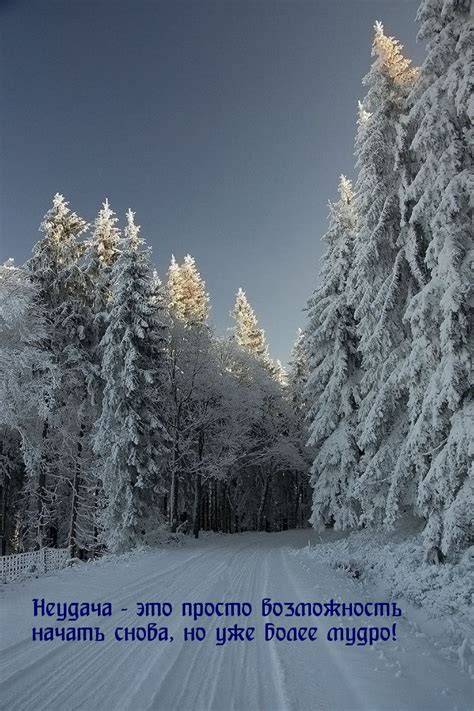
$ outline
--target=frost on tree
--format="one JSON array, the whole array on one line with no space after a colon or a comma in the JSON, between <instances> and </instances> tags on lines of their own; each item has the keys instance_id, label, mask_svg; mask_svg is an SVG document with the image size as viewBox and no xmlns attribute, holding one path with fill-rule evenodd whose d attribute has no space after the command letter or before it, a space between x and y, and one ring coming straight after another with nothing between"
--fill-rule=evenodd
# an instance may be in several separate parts
<instances>
[{"instance_id":1,"label":"frost on tree","mask_svg":"<svg viewBox=\"0 0 474 711\"><path fill-rule=\"evenodd\" d=\"M292 348L289 365L286 398L289 402L292 414L292 421L299 449L307 465L296 474L296 480L298 503L296 518L298 525L303 526L309 522L311 510L311 492L309 472L315 457L314 448L307 446L309 435L306 413L308 408L305 391L308 378L308 355L306 351L305 333L299 327L297 338Z\"/></svg>"},{"instance_id":2,"label":"frost on tree","mask_svg":"<svg viewBox=\"0 0 474 711\"><path fill-rule=\"evenodd\" d=\"M305 398L305 390L308 377L308 359L305 346L305 336L301 328L299 328L297 338L292 348L288 380L289 391L292 404L296 414L304 417L307 408L307 404Z\"/></svg>"},{"instance_id":3,"label":"frost on tree","mask_svg":"<svg viewBox=\"0 0 474 711\"><path fill-rule=\"evenodd\" d=\"M191 413L190 405L199 390L202 371L206 364L206 359L209 354L210 334L207 324L209 312L209 299L204 281L198 272L194 258L188 254L181 265L177 263L173 255L168 272L166 296L171 322L169 352L169 382L170 386L169 405L167 412L167 425L171 438L169 467L170 477L170 495L167 503L169 524L172 532L177 531L181 494L181 485L185 483L186 454L192 447L190 443L195 433L197 424ZM197 511L201 504L201 475L197 473L195 478L194 525L194 534L198 536Z\"/></svg>"},{"instance_id":4,"label":"frost on tree","mask_svg":"<svg viewBox=\"0 0 474 711\"><path fill-rule=\"evenodd\" d=\"M87 262L86 269L90 279L93 283L93 300L94 322L98 340L102 337L103 325L110 296L111 280L111 271L119 253L120 231L116 225L118 220L106 199L94 222L92 237L88 243Z\"/></svg>"},{"instance_id":5,"label":"frost on tree","mask_svg":"<svg viewBox=\"0 0 474 711\"><path fill-rule=\"evenodd\" d=\"M308 407L309 446L314 446L316 453L311 470L311 482L313 489L313 503L311 521L315 528L326 525L342 528L357 525L358 505L352 493L357 476L359 451L355 440L356 410L358 397L356 379L358 364L357 343L352 306L348 302L347 281L353 258L356 219L354 194L350 182L343 175L339 185L340 199L336 204L330 204L330 223L325 238L327 247L320 276L320 284L308 304L308 324L304 335L308 364L308 374L304 394Z\"/></svg>"},{"instance_id":6,"label":"frost on tree","mask_svg":"<svg viewBox=\"0 0 474 711\"><path fill-rule=\"evenodd\" d=\"M31 512L24 529L26 538L30 540L33 530L37 546L47 543L74 547L79 541L78 520L79 510L88 518L86 497L84 490L92 455L87 432L90 425L89 397L92 368L91 359L91 336L90 285L80 263L86 246L80 239L87 223L70 210L62 195L55 194L51 208L42 222L43 239L38 242L27 265L30 277L38 290L38 295L51 326L48 349L60 376L60 381L50 413L43 426L41 453L34 473L38 480L37 496L38 502L36 517Z\"/></svg>"},{"instance_id":7,"label":"frost on tree","mask_svg":"<svg viewBox=\"0 0 474 711\"><path fill-rule=\"evenodd\" d=\"M245 293L240 287L237 293L233 309L231 313L235 323L234 330L234 338L239 346L259 359L269 371L278 383L285 385L286 381L286 374L282 368L281 364L274 364L269 354L264 330L259 327L257 318L253 309L249 302Z\"/></svg>"},{"instance_id":8,"label":"frost on tree","mask_svg":"<svg viewBox=\"0 0 474 711\"><path fill-rule=\"evenodd\" d=\"M90 410L87 431L84 432L87 443L91 442L94 424L100 416L104 382L101 376L101 363L102 353L100 345L107 326L107 318L110 301L112 268L119 254L120 230L115 226L118 221L107 199L103 204L94 222L91 238L87 241L83 268L88 287L87 297L90 308L90 352L92 371L89 387L90 395L89 400ZM101 513L104 503L104 494L96 464L91 456L91 464L82 484L83 495L87 502L85 508L88 514L88 522L81 521L79 516L79 525L83 533L79 541L83 549L93 551L100 546Z\"/></svg>"},{"instance_id":9,"label":"frost on tree","mask_svg":"<svg viewBox=\"0 0 474 711\"><path fill-rule=\"evenodd\" d=\"M474 511L472 457L473 408L472 403L473 250L472 235L473 156L472 45L472 18L469 1L425 0L420 6L417 17L420 26L419 37L427 41L427 56L412 95L412 106L408 120L413 136L411 146L418 169L407 191L412 206L411 219L427 248L423 263L428 277L409 305L407 313L413 333L413 344L410 375L411 389L411 426L408 441L412 462L417 472L419 510L429 520L425 532L427 545L439 545L445 553L459 549L472 541Z\"/></svg>"},{"instance_id":10,"label":"frost on tree","mask_svg":"<svg viewBox=\"0 0 474 711\"><path fill-rule=\"evenodd\" d=\"M239 346L260 357L265 357L267 350L265 339L264 331L259 328L257 319L253 310L247 299L245 292L239 287L236 297L232 313L235 323L234 336Z\"/></svg>"},{"instance_id":11,"label":"frost on tree","mask_svg":"<svg viewBox=\"0 0 474 711\"><path fill-rule=\"evenodd\" d=\"M399 41L385 35L381 24L376 22L372 54L375 59L369 72L363 81L368 87L367 95L360 106L356 147L358 175L356 186L357 231L354 246L354 258L348 285L349 299L355 310L359 348L362 357L357 442L363 454L360 463L360 476L352 493L359 500L361 507L360 522L380 524L384 521L389 483L397 462L397 454L407 432L406 404L408 399L407 386L403 379L403 363L410 346L410 335L403 318L408 297L407 291L410 281L408 264L400 247L400 215L401 155L397 149L397 140L401 117L406 109L406 101L416 75L410 60L404 57Z\"/></svg>"},{"instance_id":12,"label":"frost on tree","mask_svg":"<svg viewBox=\"0 0 474 711\"><path fill-rule=\"evenodd\" d=\"M242 418L239 428L241 442L238 463L229 484L229 496L236 518L237 528L267 530L308 525L306 508L307 488L302 482L303 474L307 474L308 462L304 455L304 445L287 389L281 386L266 365L258 356L239 346L234 339L230 339L228 345L230 357L226 369L232 373L237 388L238 400L234 406Z\"/></svg>"},{"instance_id":13,"label":"frost on tree","mask_svg":"<svg viewBox=\"0 0 474 711\"><path fill-rule=\"evenodd\" d=\"M101 343L104 390L101 414L97 424L93 448L99 457L98 467L106 499L103 515L103 530L104 542L111 551L130 550L141 541L148 528L159 526L159 514L157 494L166 461L168 436L163 424L163 411L166 344L165 326L160 312L156 307L156 284L150 259L150 252L138 235L139 229L134 223L134 214L129 210L124 238L120 243L120 255L112 267L111 291L107 327Z\"/></svg>"},{"instance_id":14,"label":"frost on tree","mask_svg":"<svg viewBox=\"0 0 474 711\"><path fill-rule=\"evenodd\" d=\"M38 298L37 289L30 279L27 270L16 267L11 260L0 267L0 400L2 404L0 411L0 500L3 523L1 530L1 555L8 553L7 542L14 540L19 545L15 516L19 514L18 501L22 485L23 513L26 519L29 512L38 519L39 478L36 474L37 468L41 463L41 448L44 423L49 416L55 388L57 384L57 371L53 364L47 345L50 334L45 312ZM35 541L35 530L29 530L31 537Z\"/></svg>"},{"instance_id":15,"label":"frost on tree","mask_svg":"<svg viewBox=\"0 0 474 711\"><path fill-rule=\"evenodd\" d=\"M186 255L183 262L180 266L173 257L168 272L167 294L170 312L177 318L189 324L205 324L209 314L209 297L206 291L205 283L197 270L194 258L190 255Z\"/></svg>"}]
</instances>

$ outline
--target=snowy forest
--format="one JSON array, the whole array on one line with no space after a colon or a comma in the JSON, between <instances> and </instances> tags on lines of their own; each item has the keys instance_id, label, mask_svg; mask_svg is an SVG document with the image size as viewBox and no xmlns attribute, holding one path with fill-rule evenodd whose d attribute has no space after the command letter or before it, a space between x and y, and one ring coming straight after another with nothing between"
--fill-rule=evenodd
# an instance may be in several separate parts
<instances>
[{"instance_id":1,"label":"snowy forest","mask_svg":"<svg viewBox=\"0 0 474 711\"><path fill-rule=\"evenodd\" d=\"M105 551L124 552L175 533L273 531L306 526L341 529L368 527L388 530L407 512L423 521L426 549L436 548L438 557L455 559L474 542L473 383L472 207L473 177L472 19L469 0L423 0L418 12L419 36L426 44L426 59L419 69L404 55L402 45L376 22L372 49L373 63L363 81L367 93L359 105L355 143L355 178L340 177L338 201L331 203L325 255L288 368L272 359L263 331L243 289L238 289L232 313L234 328L229 335L217 335L205 283L192 256L156 265L130 210L122 227L106 199L91 226L74 212L58 192L40 227L42 235L27 263L19 268L9 261L0 268L0 470L2 554L50 546L71 549L74 556L87 559Z\"/></svg>"},{"instance_id":2,"label":"snowy forest","mask_svg":"<svg viewBox=\"0 0 474 711\"><path fill-rule=\"evenodd\" d=\"M243 290L238 291L233 312L236 327L231 338L219 338L208 324L209 298L193 258L188 255L180 265L172 258L164 287L151 261L151 255L129 210L123 236L107 200L98 214L89 241L80 239L87 226L58 193L42 224L43 239L35 246L32 258L22 270L6 263L2 271L2 318L8 339L1 348L9 423L4 430L2 457L7 540L10 547L69 546L80 556L101 550L124 551L149 540L163 528L175 532L191 527L196 537L201 529L226 532L288 528L307 524L308 460L298 424L298 410L284 388L284 369L269 357L263 333Z\"/></svg>"}]
</instances>

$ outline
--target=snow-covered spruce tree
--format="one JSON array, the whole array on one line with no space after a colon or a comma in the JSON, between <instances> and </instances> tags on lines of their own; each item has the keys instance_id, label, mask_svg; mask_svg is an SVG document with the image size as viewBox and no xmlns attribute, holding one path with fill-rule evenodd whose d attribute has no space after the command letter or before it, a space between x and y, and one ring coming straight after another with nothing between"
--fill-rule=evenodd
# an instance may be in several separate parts
<instances>
[{"instance_id":1,"label":"snow-covered spruce tree","mask_svg":"<svg viewBox=\"0 0 474 711\"><path fill-rule=\"evenodd\" d=\"M265 361L269 360L268 349L266 344L264 330L259 327L257 319L253 309L247 299L245 292L240 287L237 293L233 309L231 314L235 322L234 333L234 337L239 346Z\"/></svg>"},{"instance_id":2,"label":"snow-covered spruce tree","mask_svg":"<svg viewBox=\"0 0 474 711\"><path fill-rule=\"evenodd\" d=\"M403 321L408 295L409 269L400 246L400 207L399 192L402 178L401 155L397 150L397 140L401 118L406 110L407 97L416 76L410 60L404 57L399 41L385 35L381 23L376 23L372 55L376 58L363 82L370 88L360 108L356 146L358 174L356 185L357 228L354 245L354 260L349 278L349 301L355 309L359 347L362 358L362 374L360 386L361 401L358 412L358 446L363 452L360 462L360 476L351 493L361 505L360 522L380 525L384 520L388 490L400 447L404 440L408 426L405 410L408 397L406 385L401 378L401 365L409 349L410 335Z\"/></svg>"},{"instance_id":3,"label":"snow-covered spruce tree","mask_svg":"<svg viewBox=\"0 0 474 711\"><path fill-rule=\"evenodd\" d=\"M62 195L55 194L51 208L44 218L41 227L44 237L35 247L27 265L30 278L38 290L38 296L51 326L48 346L53 362L57 366L61 380L48 416L43 425L42 452L32 471L27 471L27 476L37 482L37 516L30 516L25 525L25 532L28 543L34 541L39 546L47 542L59 545L76 546L76 517L79 503L77 482L81 480L83 470L89 466L86 449L88 444L86 434L89 410L89 387L91 375L91 345L90 332L92 321L89 305L90 289L80 263L85 244L78 239L86 228L85 222L69 209Z\"/></svg>"},{"instance_id":4,"label":"snow-covered spruce tree","mask_svg":"<svg viewBox=\"0 0 474 711\"><path fill-rule=\"evenodd\" d=\"M351 183L342 175L339 188L340 198L338 202L330 205L330 218L329 229L324 237L327 247L320 276L320 284L309 301L307 309L309 320L304 337L308 363L308 374L304 394L308 407L309 446L315 446L316 454L311 470L311 483L313 487L313 503L311 521L315 528L330 524L339 529L356 526L358 518L358 506L353 494L354 485L357 479L359 452L355 438L356 421L358 356L353 308L348 302L347 281L354 254L354 238L356 227L355 201Z\"/></svg>"},{"instance_id":5,"label":"snow-covered spruce tree","mask_svg":"<svg viewBox=\"0 0 474 711\"><path fill-rule=\"evenodd\" d=\"M120 231L116 225L118 221L106 198L94 222L92 236L87 244L86 263L86 270L90 280L93 284L93 307L96 337L99 341L103 335L103 324L110 298L111 282L111 270L119 254Z\"/></svg>"},{"instance_id":6,"label":"snow-covered spruce tree","mask_svg":"<svg viewBox=\"0 0 474 711\"><path fill-rule=\"evenodd\" d=\"M45 313L38 299L37 289L30 279L27 270L15 267L10 259L6 264L0 267L0 401L3 405L0 409L0 507L2 525L0 529L1 547L0 555L4 555L12 549L19 494L22 484L26 461L29 474L23 489L23 513L38 517L37 491L38 479L30 474L40 458L44 422L48 418L56 381L56 374L47 345L50 336Z\"/></svg>"},{"instance_id":7,"label":"snow-covered spruce tree","mask_svg":"<svg viewBox=\"0 0 474 711\"><path fill-rule=\"evenodd\" d=\"M166 290L166 298L172 323L168 363L169 367L170 397L168 413L168 428L171 438L171 454L169 462L170 484L170 495L168 505L171 531L177 530L180 505L180 483L186 484L184 476L184 451L188 449L190 432L188 419L190 414L189 405L197 384L196 375L201 372L209 342L209 333L206 325L209 313L209 297L206 291L206 286L197 269L194 258L188 254L180 266L173 255L169 269ZM201 495L197 490L200 486L200 481L195 481L196 497Z\"/></svg>"},{"instance_id":8,"label":"snow-covered spruce tree","mask_svg":"<svg viewBox=\"0 0 474 711\"><path fill-rule=\"evenodd\" d=\"M169 267L167 289L169 308L174 317L180 319L188 324L205 324L209 314L209 297L206 291L206 286L197 269L194 258L189 254L185 256L183 264L179 265L173 256Z\"/></svg>"},{"instance_id":9,"label":"snow-covered spruce tree","mask_svg":"<svg viewBox=\"0 0 474 711\"><path fill-rule=\"evenodd\" d=\"M290 393L290 398L295 411L299 413L305 414L307 408L305 400L305 389L308 377L308 359L306 353L304 331L299 327L297 334L297 338L292 348L290 359L290 365L288 378L288 382Z\"/></svg>"},{"instance_id":10,"label":"snow-covered spruce tree","mask_svg":"<svg viewBox=\"0 0 474 711\"><path fill-rule=\"evenodd\" d=\"M276 359L273 365L273 371L274 377L276 381L281 387L286 388L288 385L288 372L279 359Z\"/></svg>"},{"instance_id":11,"label":"snow-covered spruce tree","mask_svg":"<svg viewBox=\"0 0 474 711\"><path fill-rule=\"evenodd\" d=\"M472 11L468 0L423 0L416 17L420 25L419 37L427 41L427 56L411 96L412 107L407 121L412 137L411 147L418 170L407 190L411 224L422 242L427 245L423 268L428 275L420 291L411 301L407 313L413 335L413 346L407 370L410 380L410 407L411 423L407 447L418 485L417 506L428 522L425 532L427 546L438 545L446 553L456 552L473 541L474 491L472 463L473 406L472 401L472 329L473 325L472 276L473 247L472 238L473 153L472 52Z\"/></svg>"},{"instance_id":12,"label":"snow-covered spruce tree","mask_svg":"<svg viewBox=\"0 0 474 711\"><path fill-rule=\"evenodd\" d=\"M265 331L259 327L257 318L253 309L248 300L245 292L239 287L235 300L231 316L234 320L233 337L239 346L258 359L268 371L276 382L283 387L287 387L288 375L285 369L279 360L275 361L271 358L265 336Z\"/></svg>"},{"instance_id":13,"label":"snow-covered spruce tree","mask_svg":"<svg viewBox=\"0 0 474 711\"><path fill-rule=\"evenodd\" d=\"M245 292L239 287L231 315L235 322L233 333L233 337L239 346L258 359L271 375L274 380L282 387L286 387L288 383L288 374L279 360L275 361L271 358L265 336L265 331L259 327L255 313L246 296Z\"/></svg>"},{"instance_id":14,"label":"snow-covered spruce tree","mask_svg":"<svg viewBox=\"0 0 474 711\"><path fill-rule=\"evenodd\" d=\"M139 544L148 528L158 526L158 503L157 498L168 452L167 446L168 436L163 424L166 399L166 357L167 337L164 315L156 304L156 284L150 258L150 251L138 235L139 229L134 222L134 213L128 211L125 237L120 242L120 253L111 270L111 288L106 330L101 343L104 389L101 414L97 424L94 440L94 449L99 458L98 470L105 496L103 515L103 534L105 546L112 551L128 550Z\"/></svg>"},{"instance_id":15,"label":"snow-covered spruce tree","mask_svg":"<svg viewBox=\"0 0 474 711\"><path fill-rule=\"evenodd\" d=\"M93 368L90 392L90 428L100 415L104 383L101 373L101 363L102 353L100 344L105 333L110 299L112 267L119 255L119 241L122 234L116 225L118 221L106 198L94 222L92 234L86 245L84 271L90 286L90 306L93 321L91 331L91 351ZM101 519L101 509L104 497L100 478L97 473L99 468L95 462L84 478L81 494L84 505L79 513L78 526L81 532L80 541L82 548L93 550L99 546ZM93 432L89 431L87 435L89 442Z\"/></svg>"},{"instance_id":16,"label":"snow-covered spruce tree","mask_svg":"<svg viewBox=\"0 0 474 711\"><path fill-rule=\"evenodd\" d=\"M294 517L290 522L290 528L306 526L310 518L312 491L310 484L310 469L315 457L314 448L306 446L309 438L308 424L306 416L307 406L305 393L308 376L308 358L305 345L305 336L301 328L299 328L297 338L292 348L289 366L287 398L291 407L293 421L299 446L304 458L308 463L306 471L298 472L296 479L296 492L297 504Z\"/></svg>"},{"instance_id":17,"label":"snow-covered spruce tree","mask_svg":"<svg viewBox=\"0 0 474 711\"><path fill-rule=\"evenodd\" d=\"M15 267L12 260L8 260L0 269L0 400L2 404L0 411L0 422L18 430L25 428L25 434L29 433L27 423L33 418L47 418L57 375L47 346L51 335L44 308L38 297L38 287L32 282L26 269Z\"/></svg>"},{"instance_id":18,"label":"snow-covered spruce tree","mask_svg":"<svg viewBox=\"0 0 474 711\"><path fill-rule=\"evenodd\" d=\"M273 366L268 351L264 330L260 328L254 311L248 300L245 292L240 287L236 294L231 316L235 323L232 336L238 347L252 358L250 371L246 374L250 378L258 398L258 404L253 420L245 465L240 470L240 485L244 485L251 497L255 508L251 507L246 511L247 527L265 530L265 508L270 488L270 484L274 471L264 453L265 448L264 439L273 440L275 432L274 422L268 417L269 413L268 409L276 404L275 394L281 395L279 388L273 388L267 381L267 373Z\"/></svg>"},{"instance_id":19,"label":"snow-covered spruce tree","mask_svg":"<svg viewBox=\"0 0 474 711\"><path fill-rule=\"evenodd\" d=\"M19 495L22 488L24 476L24 463L21 446L22 442L18 431L0 423L0 555L6 555L12 553L19 552L20 548L18 537L20 519L19 514Z\"/></svg>"}]
</instances>

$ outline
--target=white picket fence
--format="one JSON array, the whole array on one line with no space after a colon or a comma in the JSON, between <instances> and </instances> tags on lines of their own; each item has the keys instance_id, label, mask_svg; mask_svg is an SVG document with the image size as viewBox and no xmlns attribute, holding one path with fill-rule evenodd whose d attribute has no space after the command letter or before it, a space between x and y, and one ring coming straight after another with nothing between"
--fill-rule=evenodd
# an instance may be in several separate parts
<instances>
[{"instance_id":1,"label":"white picket fence","mask_svg":"<svg viewBox=\"0 0 474 711\"><path fill-rule=\"evenodd\" d=\"M35 551L10 555L0 557L0 578L3 582L7 582L28 577L34 574L47 572L65 567L70 556L70 549L61 549L44 548Z\"/></svg>"}]
</instances>

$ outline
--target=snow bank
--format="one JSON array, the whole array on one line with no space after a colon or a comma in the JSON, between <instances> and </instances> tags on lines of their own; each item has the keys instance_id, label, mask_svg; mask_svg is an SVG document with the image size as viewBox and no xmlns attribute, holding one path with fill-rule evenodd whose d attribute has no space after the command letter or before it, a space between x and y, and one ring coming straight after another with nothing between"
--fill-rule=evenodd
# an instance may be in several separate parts
<instances>
[{"instance_id":1,"label":"snow bank","mask_svg":"<svg viewBox=\"0 0 474 711\"><path fill-rule=\"evenodd\" d=\"M459 657L462 667L474 677L474 549L468 549L459 563L432 564L425 562L425 551L421 535L414 522L403 522L393 534L366 529L352 533L338 540L308 546L295 554L307 562L309 557L314 562L325 563L334 568L343 570L361 583L378 584L393 600L408 601L422 609L431 620L436 620L443 630L447 644L447 651L454 651Z\"/></svg>"}]
</instances>

